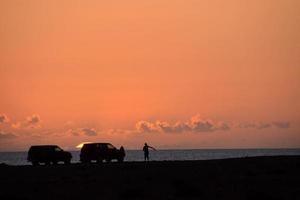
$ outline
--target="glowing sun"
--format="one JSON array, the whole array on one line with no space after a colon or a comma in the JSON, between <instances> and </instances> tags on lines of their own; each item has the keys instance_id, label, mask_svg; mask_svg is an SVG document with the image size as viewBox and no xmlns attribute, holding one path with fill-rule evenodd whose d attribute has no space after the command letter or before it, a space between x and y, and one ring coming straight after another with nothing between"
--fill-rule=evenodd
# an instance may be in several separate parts
<instances>
[{"instance_id":1,"label":"glowing sun","mask_svg":"<svg viewBox=\"0 0 300 200\"><path fill-rule=\"evenodd\" d=\"M84 144L90 143L92 142L83 142L79 144L75 147L78 148L82 148Z\"/></svg>"}]
</instances>

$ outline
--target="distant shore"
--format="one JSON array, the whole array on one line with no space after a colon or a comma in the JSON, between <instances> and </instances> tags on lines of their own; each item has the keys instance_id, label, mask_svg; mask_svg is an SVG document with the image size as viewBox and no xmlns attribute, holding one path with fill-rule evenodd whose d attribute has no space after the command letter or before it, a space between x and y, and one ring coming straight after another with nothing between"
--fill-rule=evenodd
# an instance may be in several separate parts
<instances>
[{"instance_id":1,"label":"distant shore","mask_svg":"<svg viewBox=\"0 0 300 200\"><path fill-rule=\"evenodd\" d=\"M155 161L147 163L141 162L109 163L85 165L80 164L49 166L11 166L3 164L0 165L0 199L232 199L300 199L300 156L273 156L271 157L258 157L240 158L216 160L182 161Z\"/></svg>"}]
</instances>

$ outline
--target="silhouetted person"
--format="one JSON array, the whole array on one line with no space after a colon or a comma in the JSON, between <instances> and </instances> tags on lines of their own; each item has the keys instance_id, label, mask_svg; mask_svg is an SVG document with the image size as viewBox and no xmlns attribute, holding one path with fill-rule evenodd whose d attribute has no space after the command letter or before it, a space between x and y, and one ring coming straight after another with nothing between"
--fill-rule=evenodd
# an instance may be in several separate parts
<instances>
[{"instance_id":1,"label":"silhouetted person","mask_svg":"<svg viewBox=\"0 0 300 200\"><path fill-rule=\"evenodd\" d=\"M125 157L125 151L123 146L121 146L120 149L120 153L122 157Z\"/></svg>"},{"instance_id":2,"label":"silhouetted person","mask_svg":"<svg viewBox=\"0 0 300 200\"><path fill-rule=\"evenodd\" d=\"M144 154L144 159L145 161L149 161L149 148L154 149L152 150L157 150L155 148L148 145L146 144L148 143L145 143L143 148Z\"/></svg>"}]
</instances>

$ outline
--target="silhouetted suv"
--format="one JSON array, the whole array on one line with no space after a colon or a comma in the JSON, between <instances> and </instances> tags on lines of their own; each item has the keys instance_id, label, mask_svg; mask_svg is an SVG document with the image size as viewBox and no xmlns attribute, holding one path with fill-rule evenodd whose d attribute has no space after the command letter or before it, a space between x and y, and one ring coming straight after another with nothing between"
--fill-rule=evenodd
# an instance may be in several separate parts
<instances>
[{"instance_id":1,"label":"silhouetted suv","mask_svg":"<svg viewBox=\"0 0 300 200\"><path fill-rule=\"evenodd\" d=\"M72 157L71 153L63 150L58 146L56 145L40 145L38 146L31 146L28 152L28 159L27 157L28 162L30 162L34 165L39 165L40 163L44 163L47 165L51 164L49 163L56 164L61 161L65 163L66 164L70 164Z\"/></svg>"},{"instance_id":2,"label":"silhouetted suv","mask_svg":"<svg viewBox=\"0 0 300 200\"><path fill-rule=\"evenodd\" d=\"M84 144L82 148L81 147L80 160L83 163L88 163L92 161L96 161L99 163L100 163L104 160L107 162L109 162L114 159L115 159L119 162L123 162L125 155L125 153L124 148L118 149L111 144L109 143L87 143L89 144Z\"/></svg>"}]
</instances>

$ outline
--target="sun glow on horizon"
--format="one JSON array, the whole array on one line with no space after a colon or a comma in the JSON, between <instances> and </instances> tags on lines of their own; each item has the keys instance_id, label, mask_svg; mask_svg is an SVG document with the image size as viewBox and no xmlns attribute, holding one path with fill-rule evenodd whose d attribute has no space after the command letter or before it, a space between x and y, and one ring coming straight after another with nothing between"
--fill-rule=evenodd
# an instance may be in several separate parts
<instances>
[{"instance_id":1,"label":"sun glow on horizon","mask_svg":"<svg viewBox=\"0 0 300 200\"><path fill-rule=\"evenodd\" d=\"M79 144L76 146L76 148L81 149L82 148L84 144L90 143L92 142L83 142Z\"/></svg>"}]
</instances>

